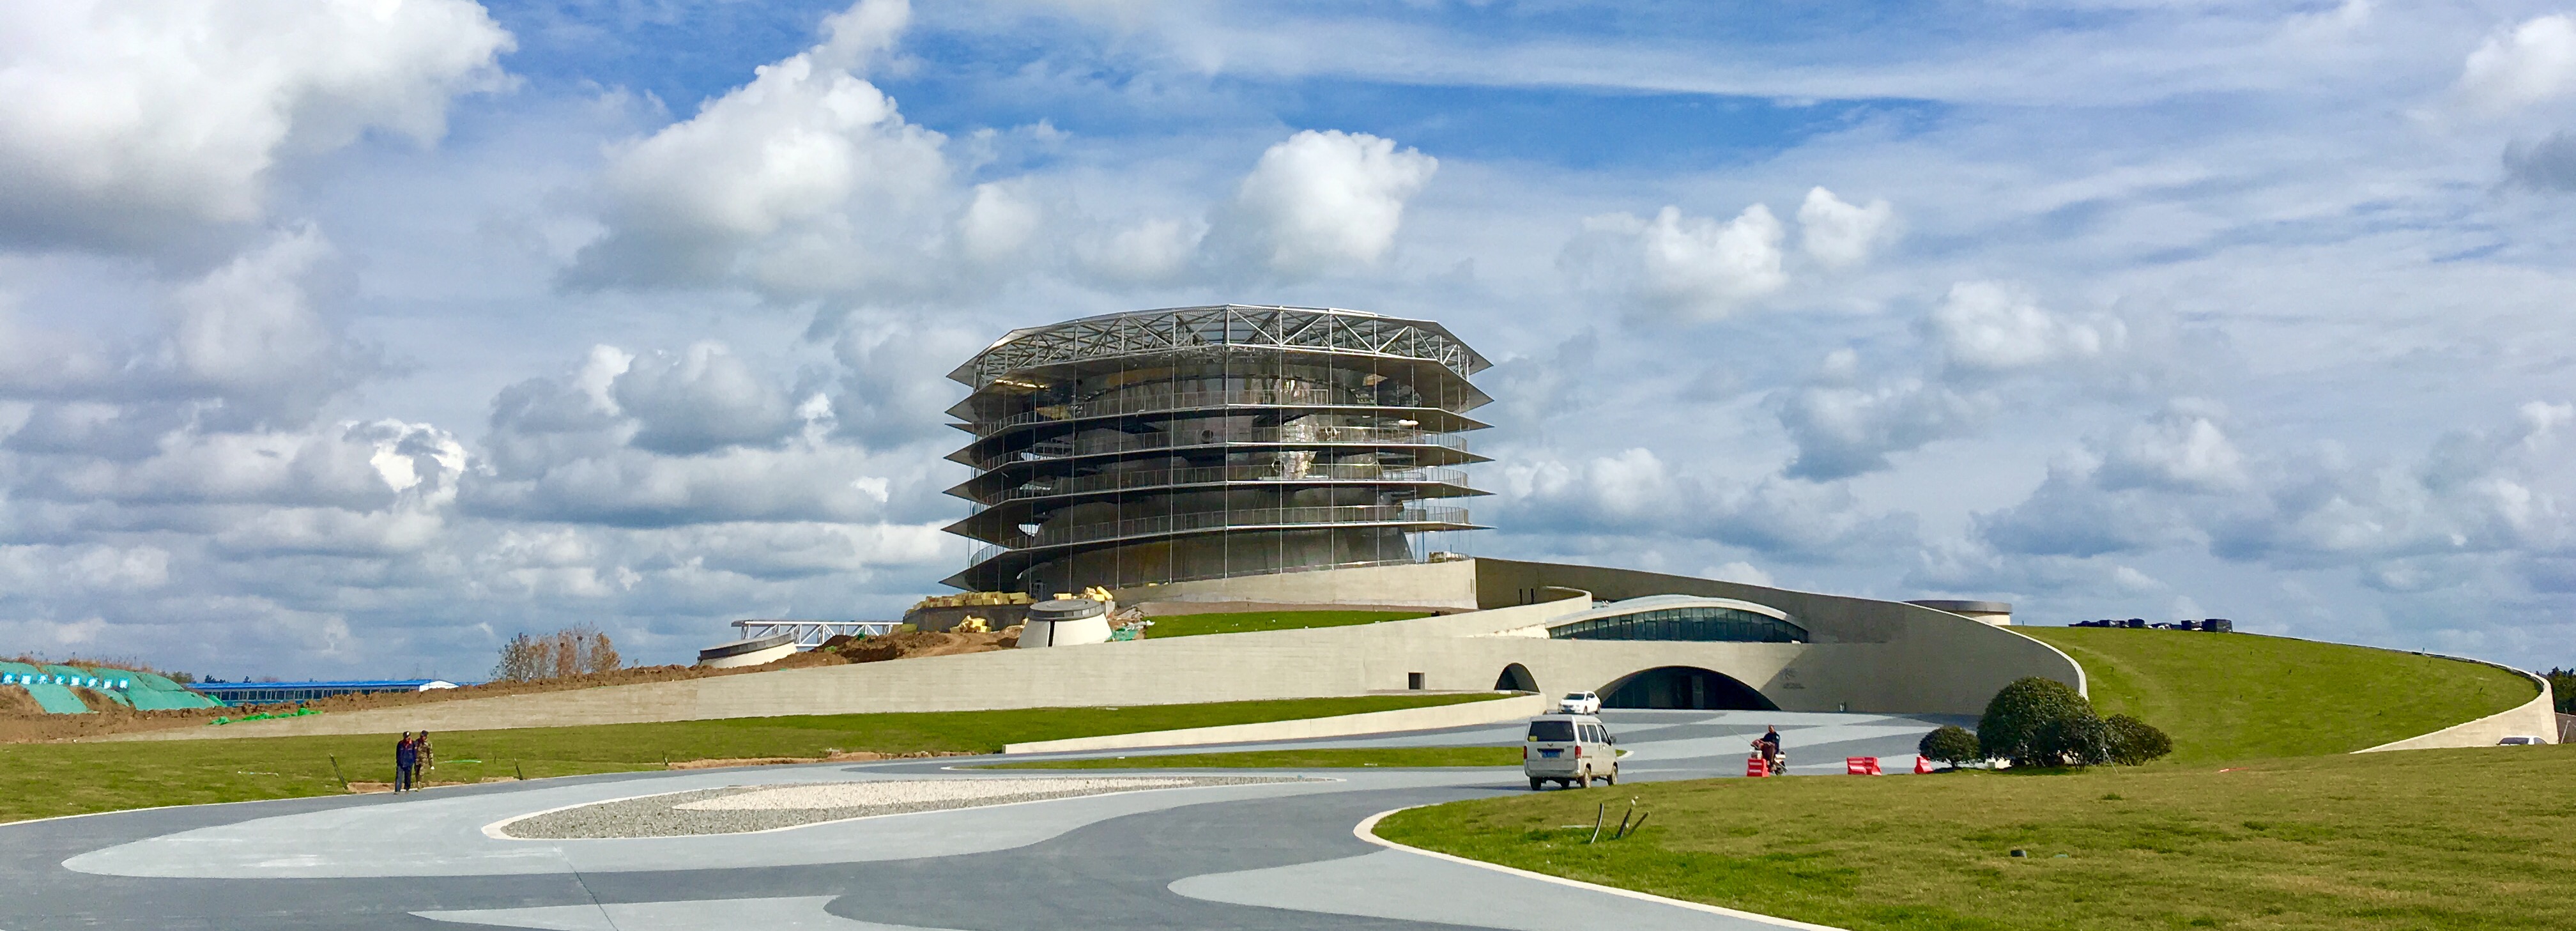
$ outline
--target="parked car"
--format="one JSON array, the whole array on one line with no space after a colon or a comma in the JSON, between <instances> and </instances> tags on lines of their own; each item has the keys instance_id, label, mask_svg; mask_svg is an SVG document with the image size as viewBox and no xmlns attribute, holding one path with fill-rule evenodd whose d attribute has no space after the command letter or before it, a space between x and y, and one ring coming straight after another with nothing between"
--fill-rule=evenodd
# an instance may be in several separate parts
<instances>
[{"instance_id":1,"label":"parked car","mask_svg":"<svg viewBox=\"0 0 2576 931\"><path fill-rule=\"evenodd\" d=\"M2536 736L2506 736L2499 741L2499 745L2540 745L2547 744L2545 740Z\"/></svg>"},{"instance_id":2,"label":"parked car","mask_svg":"<svg viewBox=\"0 0 2576 931\"><path fill-rule=\"evenodd\" d=\"M1561 786L1590 787L1596 778L1615 786L1618 776L1616 741L1599 719L1588 715L1552 714L1530 720L1524 744L1524 770L1533 791L1542 789L1545 783L1553 781Z\"/></svg>"},{"instance_id":3,"label":"parked car","mask_svg":"<svg viewBox=\"0 0 2576 931\"><path fill-rule=\"evenodd\" d=\"M1598 715L1602 706L1601 699L1593 692L1587 691L1566 694L1559 702L1559 713L1581 715Z\"/></svg>"}]
</instances>

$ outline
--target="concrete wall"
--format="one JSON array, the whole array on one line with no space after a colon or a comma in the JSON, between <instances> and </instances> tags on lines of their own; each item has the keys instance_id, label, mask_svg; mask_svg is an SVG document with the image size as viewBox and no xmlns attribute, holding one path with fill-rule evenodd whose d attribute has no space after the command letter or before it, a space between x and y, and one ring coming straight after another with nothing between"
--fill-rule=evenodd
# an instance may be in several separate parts
<instances>
[{"instance_id":1,"label":"concrete wall","mask_svg":"<svg viewBox=\"0 0 2576 931\"><path fill-rule=\"evenodd\" d=\"M1847 705L1852 711L1978 714L2001 686L2026 675L2055 679L2082 691L2087 687L2081 666L2038 640L1950 613L1899 602L1830 595L1623 569L1477 558L1478 591L1488 607L1543 596L1548 588L1577 589L1611 600L1670 593L1730 598L1768 605L1786 611L1811 633L1811 644L1655 644L1676 656L1712 656L1715 662L1742 662L1743 675L1726 666L1689 663L1730 675L1763 692L1785 710L1832 710ZM1750 678L1774 662L1778 670L1767 679Z\"/></svg>"},{"instance_id":2,"label":"concrete wall","mask_svg":"<svg viewBox=\"0 0 2576 931\"><path fill-rule=\"evenodd\" d=\"M1468 726L1529 718L1553 709L1551 696L1530 695L1466 703L1316 718L1088 737L1005 745L1004 754L1051 753L1295 740Z\"/></svg>"},{"instance_id":3,"label":"concrete wall","mask_svg":"<svg viewBox=\"0 0 2576 931\"><path fill-rule=\"evenodd\" d=\"M1313 603L1292 581L1347 603L1404 604L1464 596L1467 583L1486 591L1487 610L1360 626L1165 639L959 655L429 704L133 735L137 740L534 727L786 715L1185 703L1356 695L1405 689L1413 673L1431 690L1493 689L1506 666L1522 664L1546 694L1603 687L1634 672L1662 666L1693 666L1728 675L1762 692L1784 710L1977 714L2000 686L2023 675L2047 676L2083 688L2081 667L2037 641L1950 614L1909 605L1614 569L1482 560L1420 565L1260 577L1252 592L1223 591L1234 599ZM1561 640L1508 635L1593 606L1585 590L1617 598L1669 592L1735 598L1771 605L1797 616L1817 642L1800 644ZM1170 600L1182 584L1136 590L1156 600Z\"/></svg>"},{"instance_id":4,"label":"concrete wall","mask_svg":"<svg viewBox=\"0 0 2576 931\"><path fill-rule=\"evenodd\" d=\"M2506 736L2534 736L2553 743L2559 741L2559 729L2551 686L2546 679L2528 672L2494 664L2482 663L2511 671L2533 681L2540 693L2529 702L2508 710L2419 736L2356 751L2360 753L2400 750L2496 746Z\"/></svg>"}]
</instances>

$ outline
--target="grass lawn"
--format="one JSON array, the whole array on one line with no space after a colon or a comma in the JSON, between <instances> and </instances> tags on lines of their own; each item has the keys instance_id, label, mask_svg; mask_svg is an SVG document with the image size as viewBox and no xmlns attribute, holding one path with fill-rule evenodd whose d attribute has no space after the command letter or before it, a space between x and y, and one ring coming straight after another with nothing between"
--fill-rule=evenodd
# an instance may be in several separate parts
<instances>
[{"instance_id":1,"label":"grass lawn","mask_svg":"<svg viewBox=\"0 0 2576 931\"><path fill-rule=\"evenodd\" d=\"M2092 702L2102 714L2129 713L2158 726L2174 739L2173 763L2340 753L2408 738L2512 708L2534 698L2538 689L2525 679L2481 664L2362 647L2246 634L2214 634L2148 629L2016 628L2067 653L2086 669Z\"/></svg>"},{"instance_id":2,"label":"grass lawn","mask_svg":"<svg viewBox=\"0 0 2576 931\"><path fill-rule=\"evenodd\" d=\"M1397 842L1567 877L1852 929L2511 929L2576 927L2576 900L2564 895L2566 837L2576 836L2576 806L2568 789L2576 748L2548 746L2322 756L2254 761L2226 771L2211 765L2097 769L2078 773L1961 772L1930 776L1698 781L1531 794L1409 810L1384 820L1377 833ZM1641 833L1616 843L1583 844L1597 804L1608 802L1613 825L1631 800L1652 816Z\"/></svg>"},{"instance_id":3,"label":"grass lawn","mask_svg":"<svg viewBox=\"0 0 2576 931\"><path fill-rule=\"evenodd\" d=\"M1434 612L1316 610L1306 611L1245 612L1178 615L1151 618L1154 625L1146 629L1146 636L1155 639L1186 636L1345 626L1428 617Z\"/></svg>"},{"instance_id":4,"label":"grass lawn","mask_svg":"<svg viewBox=\"0 0 2576 931\"><path fill-rule=\"evenodd\" d=\"M1486 700L1500 695L1392 695L1184 705L781 717L438 733L433 740L439 765L430 779L469 782L523 774L528 778L653 769L670 760L822 756L834 751L918 752L931 751L996 752L1007 743L1330 716ZM342 789L331 758L350 781L391 781L394 734L199 740L0 745L0 821L143 807L336 794Z\"/></svg>"},{"instance_id":5,"label":"grass lawn","mask_svg":"<svg viewBox=\"0 0 2576 931\"><path fill-rule=\"evenodd\" d=\"M1468 767L1517 766L1522 762L1518 747L1412 747L1408 748L1333 748L1156 755L1088 759L1005 763L981 767L989 769L1117 769L1140 768L1301 768L1392 767Z\"/></svg>"}]
</instances>

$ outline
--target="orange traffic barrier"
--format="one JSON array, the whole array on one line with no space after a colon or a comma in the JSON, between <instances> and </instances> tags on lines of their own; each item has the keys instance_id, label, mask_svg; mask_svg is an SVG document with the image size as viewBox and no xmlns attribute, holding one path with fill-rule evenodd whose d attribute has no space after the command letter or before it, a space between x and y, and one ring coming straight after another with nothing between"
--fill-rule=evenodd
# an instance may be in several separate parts
<instances>
[{"instance_id":1,"label":"orange traffic barrier","mask_svg":"<svg viewBox=\"0 0 2576 931\"><path fill-rule=\"evenodd\" d=\"M1913 771L1914 774L1928 774L1934 771L1929 759L1918 755Z\"/></svg>"},{"instance_id":2,"label":"orange traffic barrier","mask_svg":"<svg viewBox=\"0 0 2576 931\"><path fill-rule=\"evenodd\" d=\"M1848 757L1846 761L1848 775L1882 775L1877 756L1869 757Z\"/></svg>"},{"instance_id":3,"label":"orange traffic barrier","mask_svg":"<svg viewBox=\"0 0 2576 931\"><path fill-rule=\"evenodd\" d=\"M1748 758L1746 770L1746 777L1766 777L1772 774L1766 761L1757 756Z\"/></svg>"}]
</instances>

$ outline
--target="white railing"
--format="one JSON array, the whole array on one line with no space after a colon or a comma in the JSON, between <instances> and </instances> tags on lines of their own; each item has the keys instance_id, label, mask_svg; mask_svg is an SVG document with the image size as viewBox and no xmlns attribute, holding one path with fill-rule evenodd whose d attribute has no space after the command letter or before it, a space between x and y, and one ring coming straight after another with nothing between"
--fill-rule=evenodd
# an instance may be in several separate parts
<instances>
[{"instance_id":1,"label":"white railing","mask_svg":"<svg viewBox=\"0 0 2576 931\"><path fill-rule=\"evenodd\" d=\"M819 621L797 620L738 620L731 623L739 632L739 639L756 639L783 633L791 634L793 646L801 650L814 649L834 635L865 636L880 636L890 634L901 624L895 621Z\"/></svg>"},{"instance_id":2,"label":"white railing","mask_svg":"<svg viewBox=\"0 0 2576 931\"><path fill-rule=\"evenodd\" d=\"M1229 431L1201 430L1194 436L1185 431L1174 433L1121 434L1121 439L1052 440L1028 449L999 454L983 459L973 467L979 474L1015 462L1039 461L1140 450L1240 444L1352 445L1432 445L1463 451L1466 443L1458 435L1405 428L1358 427L1290 427Z\"/></svg>"},{"instance_id":3,"label":"white railing","mask_svg":"<svg viewBox=\"0 0 2576 931\"><path fill-rule=\"evenodd\" d=\"M1457 469L1422 467L1389 468L1373 464L1312 464L1299 468L1285 463L1262 466L1237 466L1103 472L1087 476L1038 478L1029 483L978 497L983 504L1095 492L1231 482L1297 482L1302 481L1466 484L1465 472Z\"/></svg>"},{"instance_id":4,"label":"white railing","mask_svg":"<svg viewBox=\"0 0 2576 931\"><path fill-rule=\"evenodd\" d=\"M1239 529L1289 526L1400 523L1469 524L1470 518L1466 508L1428 508L1366 505L1236 509L1176 514L1052 528L1042 526L1038 532L1008 539L979 549L971 562L978 563L1007 551L1132 537L1153 536L1209 529Z\"/></svg>"}]
</instances>

